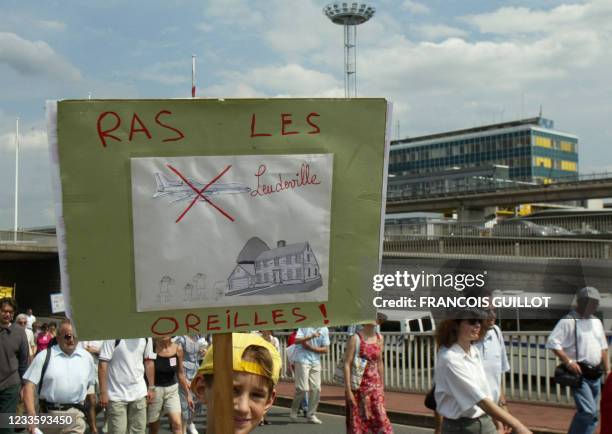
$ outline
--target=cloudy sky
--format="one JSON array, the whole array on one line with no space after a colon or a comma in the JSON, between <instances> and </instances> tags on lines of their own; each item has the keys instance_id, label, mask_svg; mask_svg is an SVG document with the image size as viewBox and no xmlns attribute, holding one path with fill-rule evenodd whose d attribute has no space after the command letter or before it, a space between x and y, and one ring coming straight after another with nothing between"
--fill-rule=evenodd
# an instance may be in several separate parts
<instances>
[{"instance_id":1,"label":"cloudy sky","mask_svg":"<svg viewBox=\"0 0 612 434\"><path fill-rule=\"evenodd\" d=\"M218 97L343 97L342 28L329 22L321 10L329 1L311 0L61 0L3 0L0 22L0 229L13 226L15 118L21 118L20 227L30 227L54 224L43 105L47 99L86 98L90 92L96 98L140 98L189 97L191 82L191 54L198 55L198 95ZM612 2L608 0L373 0L377 12L372 20L358 28L358 95L386 97L394 103L394 137L406 137L537 115L541 105L544 116L554 119L557 129L580 136L580 172L612 170Z\"/></svg>"}]
</instances>

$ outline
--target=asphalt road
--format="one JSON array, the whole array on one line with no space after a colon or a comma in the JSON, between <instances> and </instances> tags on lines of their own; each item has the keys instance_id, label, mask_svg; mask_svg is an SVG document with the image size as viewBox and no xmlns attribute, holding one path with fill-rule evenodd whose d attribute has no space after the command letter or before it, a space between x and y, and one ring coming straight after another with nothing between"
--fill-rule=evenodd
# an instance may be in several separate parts
<instances>
[{"instance_id":1,"label":"asphalt road","mask_svg":"<svg viewBox=\"0 0 612 434\"><path fill-rule=\"evenodd\" d=\"M301 417L297 423L291 423L289 420L289 409L280 407L273 407L270 411L267 418L272 424L256 428L254 432L262 434L268 433L315 434L340 434L345 433L345 418L341 416L318 413L318 417L323 421L323 424L317 425L307 423L305 418ZM395 424L393 427L395 434L431 434L434 430ZM199 416L196 420L196 427L200 434L204 434L205 416ZM169 427L167 421L163 418L161 433L166 434L170 433Z\"/></svg>"}]
</instances>

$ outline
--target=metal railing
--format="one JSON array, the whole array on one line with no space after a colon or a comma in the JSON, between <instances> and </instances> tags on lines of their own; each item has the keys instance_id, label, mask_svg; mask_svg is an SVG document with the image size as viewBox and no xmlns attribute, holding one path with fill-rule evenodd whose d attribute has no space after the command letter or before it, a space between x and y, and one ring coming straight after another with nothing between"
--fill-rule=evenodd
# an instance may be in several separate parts
<instances>
[{"instance_id":1,"label":"metal railing","mask_svg":"<svg viewBox=\"0 0 612 434\"><path fill-rule=\"evenodd\" d=\"M510 369L502 378L507 398L515 401L541 402L573 405L570 387L556 385L553 380L554 369L560 362L553 353L545 348L545 343L550 332L503 332ZM384 375L386 389L400 392L425 393L432 387L437 353L433 333L383 333L385 341L383 356L385 365ZM337 364L342 359L347 340L347 334L331 332L330 337L331 344L328 353L322 356L322 382L333 385L334 370ZM286 358L286 341L289 333L277 333L281 345L281 355L284 362L281 374L283 380L292 380L292 373ZM608 333L609 343L612 334Z\"/></svg>"},{"instance_id":2,"label":"metal railing","mask_svg":"<svg viewBox=\"0 0 612 434\"><path fill-rule=\"evenodd\" d=\"M438 255L442 254L457 255L473 255L519 257L590 259L612 260L612 240L594 240L533 237L529 238L458 236L394 236L386 235L384 243L384 256L389 257L397 257L410 256L415 254L428 255Z\"/></svg>"},{"instance_id":3,"label":"metal railing","mask_svg":"<svg viewBox=\"0 0 612 434\"><path fill-rule=\"evenodd\" d=\"M447 187L440 187L432 186L423 191L414 191L407 189L389 192L387 198L389 202L399 201L411 199L422 199L438 197L449 197L475 195L491 192L527 190L543 188L561 188L565 186L573 186L588 183L599 183L612 181L612 173L608 172L596 173L576 175L566 177L556 178L553 183L525 182L510 180L498 180L492 179L488 182L482 182L470 183L459 186Z\"/></svg>"},{"instance_id":4,"label":"metal railing","mask_svg":"<svg viewBox=\"0 0 612 434\"><path fill-rule=\"evenodd\" d=\"M0 244L7 245L32 245L44 247L57 247L56 235L48 233L36 232L16 231L0 230Z\"/></svg>"}]
</instances>

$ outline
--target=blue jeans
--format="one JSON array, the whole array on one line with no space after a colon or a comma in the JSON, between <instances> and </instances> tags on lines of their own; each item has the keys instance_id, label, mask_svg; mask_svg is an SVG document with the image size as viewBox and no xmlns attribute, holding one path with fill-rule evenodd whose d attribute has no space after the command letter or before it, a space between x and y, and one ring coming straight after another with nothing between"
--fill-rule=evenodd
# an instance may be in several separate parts
<instances>
[{"instance_id":1,"label":"blue jeans","mask_svg":"<svg viewBox=\"0 0 612 434\"><path fill-rule=\"evenodd\" d=\"M577 410L569 429L568 434L593 434L598 424L599 414L598 410L599 406L599 398L601 390L601 378L594 380L583 379L581 386L572 389L572 391Z\"/></svg>"}]
</instances>

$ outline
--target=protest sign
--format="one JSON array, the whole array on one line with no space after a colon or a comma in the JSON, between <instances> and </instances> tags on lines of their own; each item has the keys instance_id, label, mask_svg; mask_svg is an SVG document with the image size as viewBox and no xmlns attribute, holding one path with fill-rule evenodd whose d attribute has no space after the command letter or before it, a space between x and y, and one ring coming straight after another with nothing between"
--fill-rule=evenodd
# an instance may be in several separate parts
<instances>
[{"instance_id":1,"label":"protest sign","mask_svg":"<svg viewBox=\"0 0 612 434\"><path fill-rule=\"evenodd\" d=\"M50 295L51 306L51 310L53 314L64 312L65 312L65 305L64 298L62 293L55 293Z\"/></svg>"},{"instance_id":2,"label":"protest sign","mask_svg":"<svg viewBox=\"0 0 612 434\"><path fill-rule=\"evenodd\" d=\"M12 287L0 286L0 298L13 298L13 292L14 288Z\"/></svg>"},{"instance_id":3,"label":"protest sign","mask_svg":"<svg viewBox=\"0 0 612 434\"><path fill-rule=\"evenodd\" d=\"M67 312L72 316L82 338L104 338L288 328L319 324L340 325L372 319L371 276L379 271L386 179L387 131L389 126L388 103L382 99L276 99L270 100L112 100L63 101L48 104L49 141L55 181L61 273Z\"/></svg>"}]
</instances>

